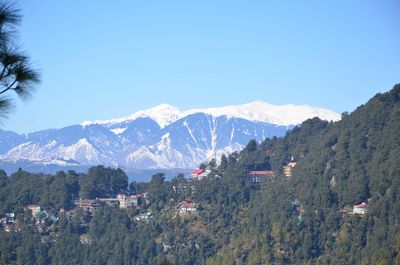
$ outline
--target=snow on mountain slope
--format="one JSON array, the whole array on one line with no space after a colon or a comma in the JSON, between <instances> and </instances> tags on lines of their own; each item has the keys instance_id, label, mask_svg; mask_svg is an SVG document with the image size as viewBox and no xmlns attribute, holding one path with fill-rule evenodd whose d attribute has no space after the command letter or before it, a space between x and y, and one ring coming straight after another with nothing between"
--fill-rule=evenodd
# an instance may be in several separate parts
<instances>
[{"instance_id":1,"label":"snow on mountain slope","mask_svg":"<svg viewBox=\"0 0 400 265\"><path fill-rule=\"evenodd\" d=\"M182 111L175 107L168 104L162 104L155 107L148 109L139 111L125 117L115 119L107 120L87 121L82 122L82 125L97 124L107 125L118 124L135 120L139 118L149 117L158 123L162 128L171 123L182 117Z\"/></svg>"},{"instance_id":2,"label":"snow on mountain slope","mask_svg":"<svg viewBox=\"0 0 400 265\"><path fill-rule=\"evenodd\" d=\"M43 130L23 136L10 132L0 130L0 161L16 161L20 163L26 161L45 164L65 164L66 168L70 163L63 162L74 160L79 166L103 164L109 166L122 166L128 169L192 168L212 158L219 158L222 154L240 150L252 139L259 141L271 136L283 136L287 130L309 118L318 117L322 119L337 121L341 115L325 109L307 106L286 105L276 106L260 101L250 103L241 105L216 108L194 109L183 111L167 104L163 104L150 109L137 112L129 116L117 119L91 122L87 121L79 125L74 125L59 129Z\"/></svg>"},{"instance_id":3,"label":"snow on mountain slope","mask_svg":"<svg viewBox=\"0 0 400 265\"><path fill-rule=\"evenodd\" d=\"M295 105L291 104L278 106L279 105L274 105L261 101L256 101L247 104L227 106L218 108L190 109L183 113L187 115L200 112L212 115L216 117L223 116L241 118L252 121L260 121L272 124L288 126L289 125L295 125L300 123L307 119L315 117L319 117L324 120L337 121L342 117L337 113L326 109L304 105Z\"/></svg>"},{"instance_id":4,"label":"snow on mountain slope","mask_svg":"<svg viewBox=\"0 0 400 265\"><path fill-rule=\"evenodd\" d=\"M81 139L74 144L67 146L62 144L60 145L54 140L45 145L41 145L33 142L29 142L21 144L15 147L8 152L2 159L18 161L19 160L44 161L51 160L63 159L67 160L72 159L81 162L85 164L97 164L107 160L105 156L103 156L85 139Z\"/></svg>"},{"instance_id":5,"label":"snow on mountain slope","mask_svg":"<svg viewBox=\"0 0 400 265\"><path fill-rule=\"evenodd\" d=\"M310 118L318 117L324 120L337 121L341 118L340 114L333 111L322 108L305 105L295 105L291 104L283 105L275 105L260 101L256 101L241 105L235 105L212 108L196 108L183 111L173 106L166 104L162 104L152 108L136 112L128 116L116 119L92 121L86 121L81 124L85 126L91 124L100 124L110 126L115 124L119 124L132 121L138 118L148 117L155 121L163 128L177 120L192 114L199 113L209 114L216 117L221 116L233 117L246 119L252 121L266 122L267 123L286 126L299 124L303 121ZM123 128L114 128L117 134L125 130Z\"/></svg>"}]
</instances>

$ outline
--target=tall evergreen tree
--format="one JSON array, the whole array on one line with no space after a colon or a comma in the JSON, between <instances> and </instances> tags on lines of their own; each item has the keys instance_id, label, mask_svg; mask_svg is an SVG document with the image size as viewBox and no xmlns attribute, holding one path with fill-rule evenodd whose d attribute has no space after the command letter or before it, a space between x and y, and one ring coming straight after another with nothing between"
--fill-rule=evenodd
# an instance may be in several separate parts
<instances>
[{"instance_id":1,"label":"tall evergreen tree","mask_svg":"<svg viewBox=\"0 0 400 265\"><path fill-rule=\"evenodd\" d=\"M12 105L10 94L10 92L15 92L21 99L25 100L30 97L34 88L40 81L40 76L38 71L32 67L29 56L20 50L19 46L16 42L16 30L21 20L21 12L9 1L2 0L0 3L0 117L6 117Z\"/></svg>"}]
</instances>

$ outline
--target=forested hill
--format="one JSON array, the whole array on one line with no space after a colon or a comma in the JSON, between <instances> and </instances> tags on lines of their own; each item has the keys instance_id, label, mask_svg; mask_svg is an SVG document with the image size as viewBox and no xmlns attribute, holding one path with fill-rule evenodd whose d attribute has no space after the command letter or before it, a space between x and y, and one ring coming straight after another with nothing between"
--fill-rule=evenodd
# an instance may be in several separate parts
<instances>
[{"instance_id":1,"label":"forested hill","mask_svg":"<svg viewBox=\"0 0 400 265\"><path fill-rule=\"evenodd\" d=\"M87 174L77 174L71 171L54 175L30 174L21 170L8 177L4 172L0 174L0 218L8 211L16 214L15 228L0 232L0 263L13 264L250 264L400 264L400 85L396 85L391 91L376 96L350 114L343 114L342 121L331 123L315 119L308 120L282 138L267 139L260 143L251 140L243 150L222 158L219 165L213 161L201 167L207 168L208 176L200 180L186 180L182 175L166 182L162 174L155 174L149 183L131 183L128 188L126 175L120 170L101 167L91 168ZM89 212L79 208L73 202L79 199L93 199L103 197L113 197L122 192L133 194L148 194L140 206L124 209L104 204ZM32 219L26 209L27 204L37 204L55 217L46 224L36 224L39 217Z\"/></svg>"},{"instance_id":2,"label":"forested hill","mask_svg":"<svg viewBox=\"0 0 400 265\"><path fill-rule=\"evenodd\" d=\"M244 258L233 259L248 248L246 262L253 264L359 264L400 264L400 138L400 85L396 85L390 92L377 95L349 115L343 115L342 120L335 123L324 122L318 119L308 120L282 138L267 139L255 150L251 142L236 160L230 159L224 174L227 182L221 186L221 200L226 201L229 194L243 193L242 200L250 197L248 207L243 213L246 226L236 222L235 227L242 228L239 233L234 228L231 233L239 235L229 238L229 243L219 251L220 257L214 259L217 265L224 259L228 265ZM257 195L250 189L248 197L243 189L237 192L229 190L229 176L236 179L239 171L262 169L269 164L277 174L277 182L264 186ZM343 214L340 210L363 202L369 203L367 215L360 215ZM288 163L292 155L298 162L289 180L282 178L282 166ZM300 213L292 210L295 202L300 209ZM225 205L221 202L215 202L216 205L224 205L219 211L224 212ZM216 193L211 190L209 197ZM206 191L208 184L204 183Z\"/></svg>"}]
</instances>

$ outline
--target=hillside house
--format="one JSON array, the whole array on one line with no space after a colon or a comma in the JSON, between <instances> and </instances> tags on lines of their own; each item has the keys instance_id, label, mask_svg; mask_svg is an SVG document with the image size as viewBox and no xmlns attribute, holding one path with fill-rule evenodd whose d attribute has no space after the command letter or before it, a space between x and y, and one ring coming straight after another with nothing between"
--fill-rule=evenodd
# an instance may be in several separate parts
<instances>
[{"instance_id":1,"label":"hillside house","mask_svg":"<svg viewBox=\"0 0 400 265\"><path fill-rule=\"evenodd\" d=\"M8 218L4 217L0 219L0 222L3 228L4 227L7 225L7 219Z\"/></svg>"},{"instance_id":2,"label":"hillside house","mask_svg":"<svg viewBox=\"0 0 400 265\"><path fill-rule=\"evenodd\" d=\"M96 209L100 207L100 201L91 199L81 199L75 204L78 204L76 205L86 211L92 212Z\"/></svg>"},{"instance_id":3,"label":"hillside house","mask_svg":"<svg viewBox=\"0 0 400 265\"><path fill-rule=\"evenodd\" d=\"M364 202L363 203L356 205L353 206L353 214L358 214L363 215L367 213L368 208L368 204Z\"/></svg>"},{"instance_id":4,"label":"hillside house","mask_svg":"<svg viewBox=\"0 0 400 265\"><path fill-rule=\"evenodd\" d=\"M117 194L117 199L119 202L119 207L123 209L125 209L129 207L134 207L138 205L138 200L136 195L132 195L128 196L123 194L119 194L118 196Z\"/></svg>"},{"instance_id":5,"label":"hillside house","mask_svg":"<svg viewBox=\"0 0 400 265\"><path fill-rule=\"evenodd\" d=\"M13 213L6 213L5 220L7 224L11 224L15 223L15 214Z\"/></svg>"},{"instance_id":6,"label":"hillside house","mask_svg":"<svg viewBox=\"0 0 400 265\"><path fill-rule=\"evenodd\" d=\"M206 177L208 176L208 175L211 171L212 170L208 170L199 168L199 169L194 170L191 175L191 177L192 179L201 180Z\"/></svg>"},{"instance_id":7,"label":"hillside house","mask_svg":"<svg viewBox=\"0 0 400 265\"><path fill-rule=\"evenodd\" d=\"M292 155L290 162L285 166L283 166L283 172L286 177L291 177L292 175L292 170L297 164L297 163Z\"/></svg>"},{"instance_id":8,"label":"hillside house","mask_svg":"<svg viewBox=\"0 0 400 265\"><path fill-rule=\"evenodd\" d=\"M37 213L41 211L41 207L38 205L27 205L27 210L28 208L31 212L33 218L34 217L38 214Z\"/></svg>"},{"instance_id":9,"label":"hillside house","mask_svg":"<svg viewBox=\"0 0 400 265\"><path fill-rule=\"evenodd\" d=\"M129 207L133 207L138 206L138 198L142 198L143 196L143 194L129 195L122 194L118 194L117 197L113 198L97 198L95 199L106 204L110 206L118 206L122 209L125 209Z\"/></svg>"},{"instance_id":10,"label":"hillside house","mask_svg":"<svg viewBox=\"0 0 400 265\"><path fill-rule=\"evenodd\" d=\"M15 218L15 214L13 213L6 213L6 216L0 219L0 224L6 232L10 232L14 230Z\"/></svg>"},{"instance_id":11,"label":"hillside house","mask_svg":"<svg viewBox=\"0 0 400 265\"><path fill-rule=\"evenodd\" d=\"M273 182L275 178L275 175L273 171L267 170L258 170L256 171L249 171L248 174L252 183L255 184L264 183Z\"/></svg>"},{"instance_id":12,"label":"hillside house","mask_svg":"<svg viewBox=\"0 0 400 265\"><path fill-rule=\"evenodd\" d=\"M35 218L43 219L44 218L48 217L48 215L46 211L40 211L36 213L34 217Z\"/></svg>"},{"instance_id":13,"label":"hillside house","mask_svg":"<svg viewBox=\"0 0 400 265\"><path fill-rule=\"evenodd\" d=\"M84 245L91 244L92 242L92 240L89 234L84 234L80 235L80 244Z\"/></svg>"},{"instance_id":14,"label":"hillside house","mask_svg":"<svg viewBox=\"0 0 400 265\"><path fill-rule=\"evenodd\" d=\"M119 204L119 200L116 198L96 198L97 201L104 203L109 206L111 207L114 206L118 206Z\"/></svg>"},{"instance_id":15,"label":"hillside house","mask_svg":"<svg viewBox=\"0 0 400 265\"><path fill-rule=\"evenodd\" d=\"M338 211L344 215L342 216L347 215L352 215L353 213L353 209L347 206L343 208Z\"/></svg>"},{"instance_id":16,"label":"hillside house","mask_svg":"<svg viewBox=\"0 0 400 265\"><path fill-rule=\"evenodd\" d=\"M48 216L47 212L45 211L41 211L37 213L32 221L35 226L35 227L38 232L42 232L46 231L49 226L53 223L51 219Z\"/></svg>"},{"instance_id":17,"label":"hillside house","mask_svg":"<svg viewBox=\"0 0 400 265\"><path fill-rule=\"evenodd\" d=\"M138 221L148 221L152 218L153 214L151 211L147 211L147 212L139 214L139 215L135 217L135 220Z\"/></svg>"},{"instance_id":18,"label":"hillside house","mask_svg":"<svg viewBox=\"0 0 400 265\"><path fill-rule=\"evenodd\" d=\"M184 213L193 212L197 211L197 205L195 203L194 204L190 198L185 198L181 203L179 209L179 213Z\"/></svg>"}]
</instances>

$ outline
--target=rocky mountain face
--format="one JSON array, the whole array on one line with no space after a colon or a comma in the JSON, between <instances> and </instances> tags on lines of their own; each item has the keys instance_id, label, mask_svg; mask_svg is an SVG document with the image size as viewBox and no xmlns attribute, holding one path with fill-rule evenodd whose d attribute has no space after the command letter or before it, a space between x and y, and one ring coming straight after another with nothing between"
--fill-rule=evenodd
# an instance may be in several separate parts
<instances>
[{"instance_id":1,"label":"rocky mountain face","mask_svg":"<svg viewBox=\"0 0 400 265\"><path fill-rule=\"evenodd\" d=\"M241 149L252 139L261 140L267 137L278 136L283 136L287 130L308 118L317 117L328 120L338 120L340 115L331 111L315 107L290 105L276 106L259 101L242 105L208 109L199 109L184 111L165 104L146 110L137 112L127 117L104 121L89 121L59 129L53 129L36 132L24 135L20 135L13 132L0 130L0 165L13 163L24 164L23 162L64 167L101 164L109 166L117 166L129 169L157 169L192 168L212 158L218 158L224 153L230 153Z\"/></svg>"}]
</instances>

